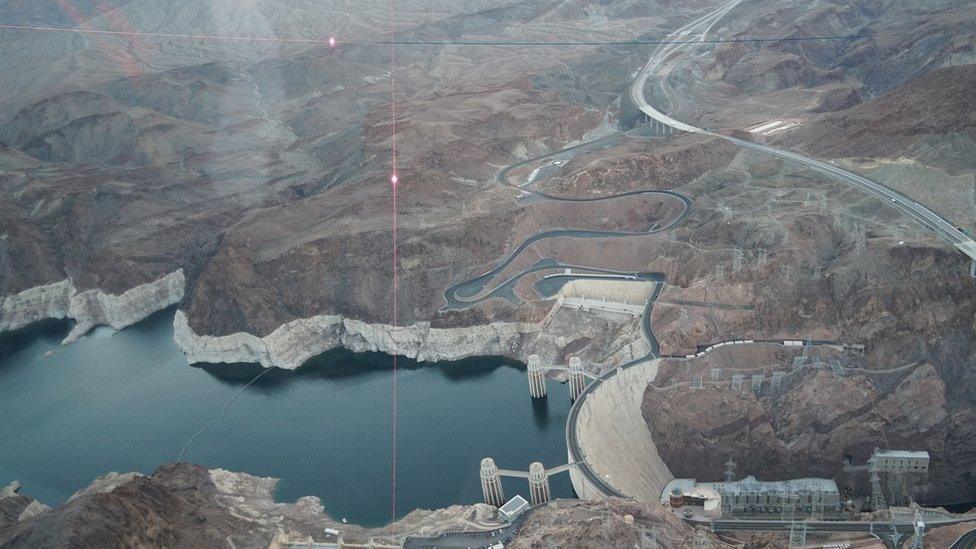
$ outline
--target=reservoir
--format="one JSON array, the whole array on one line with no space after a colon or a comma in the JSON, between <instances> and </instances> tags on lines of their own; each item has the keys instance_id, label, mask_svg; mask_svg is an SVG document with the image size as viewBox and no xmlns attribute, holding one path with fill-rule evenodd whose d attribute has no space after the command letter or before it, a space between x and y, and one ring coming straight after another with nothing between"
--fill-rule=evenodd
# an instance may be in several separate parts
<instances>
[{"instance_id":1,"label":"reservoir","mask_svg":"<svg viewBox=\"0 0 976 549\"><path fill-rule=\"evenodd\" d=\"M264 370L255 365L189 365L172 339L172 308L116 333L101 327L67 348L58 346L70 326L67 322L43 323L0 338L0 486L18 479L22 493L54 506L107 471L151 473L160 464L176 461L185 447L184 461L280 479L275 499L289 502L307 494L320 497L329 515L368 527L389 523L392 492L392 357L378 353L327 352L294 371ZM567 462L564 430L570 402L566 385L550 382L548 399L534 401L529 397L524 365L489 356L445 363L420 363L404 358L397 361L397 509L400 516L417 509L480 502L479 459L490 455L501 468L526 470L531 461L541 461L547 468ZM568 473L552 476L552 497L572 497ZM529 493L524 479L505 479L506 496Z\"/></svg>"}]
</instances>

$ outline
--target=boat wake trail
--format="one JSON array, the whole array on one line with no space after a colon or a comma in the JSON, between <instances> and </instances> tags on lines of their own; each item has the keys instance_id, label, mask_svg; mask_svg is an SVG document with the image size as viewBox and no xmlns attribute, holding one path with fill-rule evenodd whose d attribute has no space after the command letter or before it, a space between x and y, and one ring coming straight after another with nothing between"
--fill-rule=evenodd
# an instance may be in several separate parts
<instances>
[{"instance_id":1,"label":"boat wake trail","mask_svg":"<svg viewBox=\"0 0 976 549\"><path fill-rule=\"evenodd\" d=\"M258 374L240 389L224 406L220 414L208 423L189 439L180 451L177 462L182 462L186 453L194 441L212 426L224 418L229 408L233 403L246 389L260 378L272 369L268 368Z\"/></svg>"}]
</instances>

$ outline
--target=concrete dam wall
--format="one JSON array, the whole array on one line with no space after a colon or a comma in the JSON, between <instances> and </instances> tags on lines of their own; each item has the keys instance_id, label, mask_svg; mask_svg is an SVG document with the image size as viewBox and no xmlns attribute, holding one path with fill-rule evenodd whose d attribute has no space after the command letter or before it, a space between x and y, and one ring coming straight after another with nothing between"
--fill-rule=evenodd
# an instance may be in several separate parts
<instances>
[{"instance_id":1,"label":"concrete dam wall","mask_svg":"<svg viewBox=\"0 0 976 549\"><path fill-rule=\"evenodd\" d=\"M663 489L674 477L660 457L641 413L641 403L648 381L655 379L660 359L648 361L625 369L618 369L615 374L602 380L582 401L575 426L578 445L589 468L604 482L622 494L641 501L657 501ZM570 471L574 489L582 499L598 499L606 495L602 489L596 486L580 471L574 468Z\"/></svg>"}]
</instances>

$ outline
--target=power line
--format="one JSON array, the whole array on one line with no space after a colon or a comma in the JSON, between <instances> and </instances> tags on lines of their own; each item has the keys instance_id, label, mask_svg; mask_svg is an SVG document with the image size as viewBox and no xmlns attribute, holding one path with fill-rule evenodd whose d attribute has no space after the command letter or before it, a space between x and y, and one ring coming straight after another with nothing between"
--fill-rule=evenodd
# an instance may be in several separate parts
<instances>
[{"instance_id":1,"label":"power line","mask_svg":"<svg viewBox=\"0 0 976 549\"><path fill-rule=\"evenodd\" d=\"M419 40L392 39L388 40L355 40L339 41L339 45L414 46L477 46L500 47L555 47L578 46L627 46L740 43L762 43L855 40L863 38L921 36L910 32L902 33L864 33L844 35L809 36L790 36L763 38L756 37L674 41L663 38L644 40L537 41L448 40L437 40L433 39ZM132 37L159 38L172 38L196 40L271 43L309 44L335 46L335 38L272 37L137 31L123 31L47 26L0 24L0 29L13 30L57 32Z\"/></svg>"}]
</instances>

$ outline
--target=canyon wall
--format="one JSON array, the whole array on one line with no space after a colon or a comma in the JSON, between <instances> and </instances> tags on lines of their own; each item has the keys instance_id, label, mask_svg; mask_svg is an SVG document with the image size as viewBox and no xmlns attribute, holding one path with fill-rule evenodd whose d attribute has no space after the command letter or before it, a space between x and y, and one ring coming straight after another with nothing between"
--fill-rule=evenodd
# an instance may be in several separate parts
<instances>
[{"instance_id":1,"label":"canyon wall","mask_svg":"<svg viewBox=\"0 0 976 549\"><path fill-rule=\"evenodd\" d=\"M119 295L110 294L97 289L78 291L70 280L34 287L3 299L0 303L0 333L19 329L40 320L72 318L76 324L61 344L68 344L75 341L95 326L106 325L118 330L131 325L147 317L151 314L182 301L185 289L185 278L181 268L154 281L136 286Z\"/></svg>"},{"instance_id":2,"label":"canyon wall","mask_svg":"<svg viewBox=\"0 0 976 549\"><path fill-rule=\"evenodd\" d=\"M310 358L336 347L342 347L355 352L377 351L404 356L422 361L456 360L467 357L488 355L514 357L518 355L523 335L539 331L540 325L525 323L493 323L488 325L460 328L431 328L429 323L421 322L398 328L384 324L372 324L335 315L319 315L287 322L263 338L243 332L222 336L197 335L192 329L184 312L177 310L174 322L174 339L191 363L258 363L265 367L295 369Z\"/></svg>"}]
</instances>

